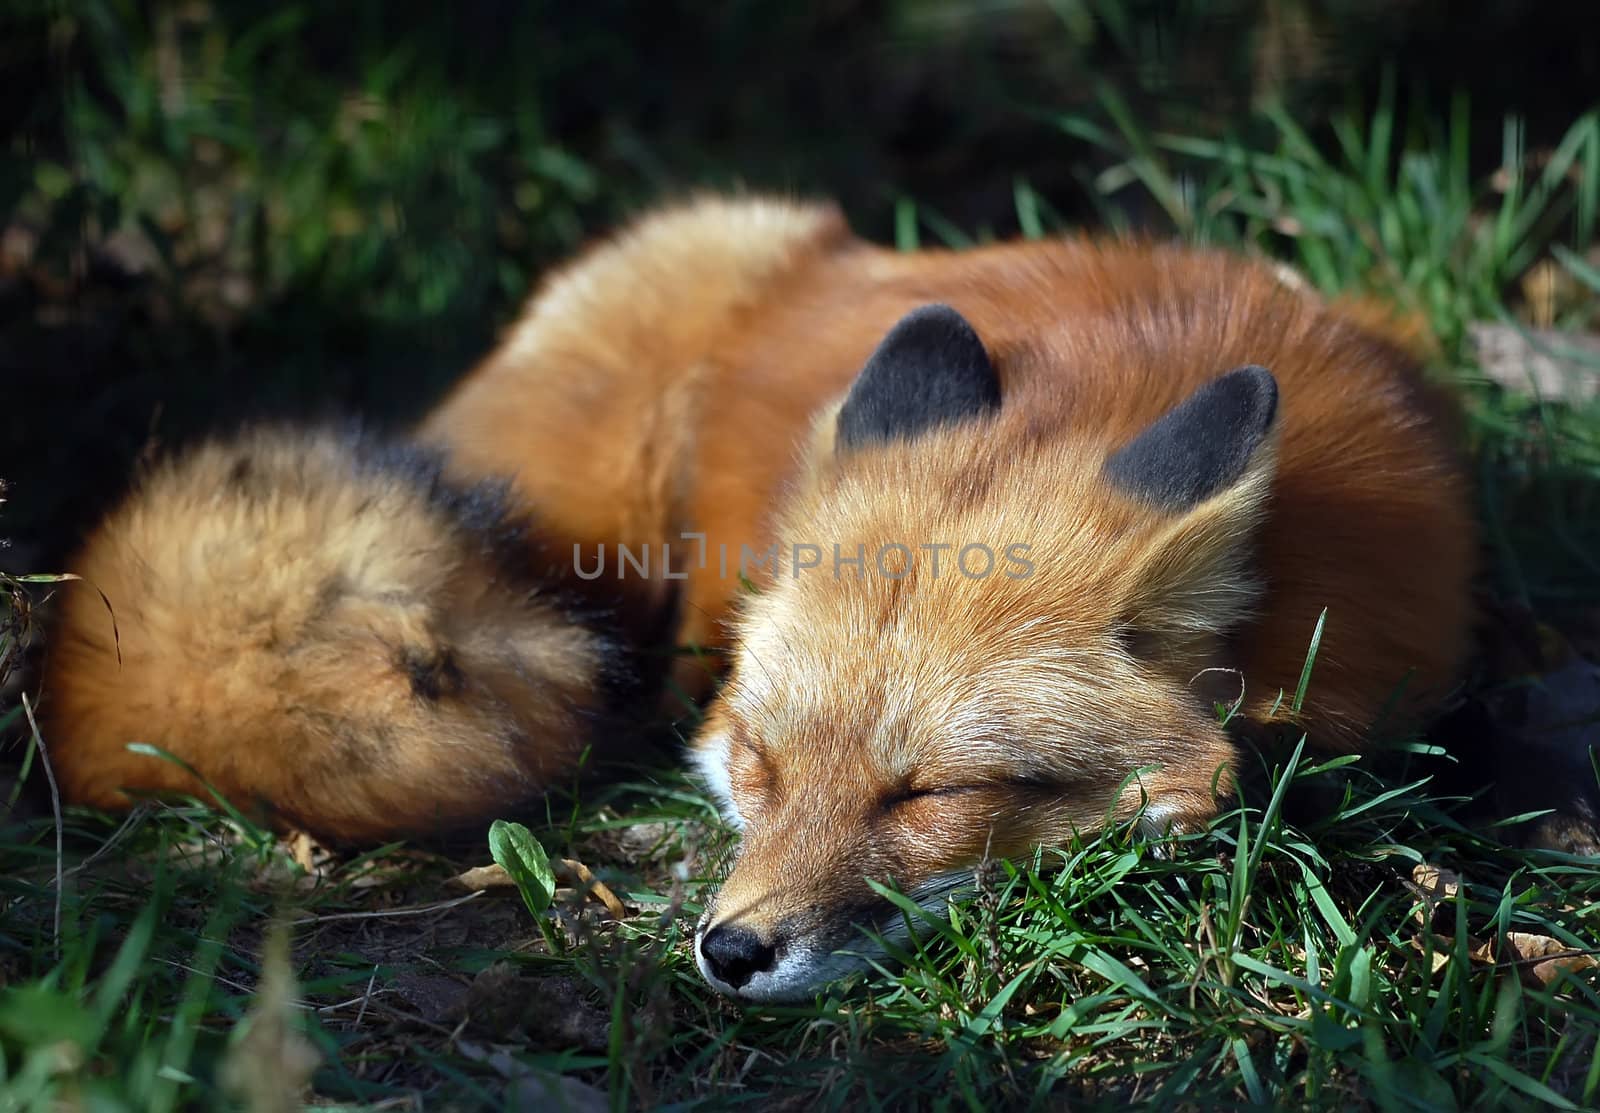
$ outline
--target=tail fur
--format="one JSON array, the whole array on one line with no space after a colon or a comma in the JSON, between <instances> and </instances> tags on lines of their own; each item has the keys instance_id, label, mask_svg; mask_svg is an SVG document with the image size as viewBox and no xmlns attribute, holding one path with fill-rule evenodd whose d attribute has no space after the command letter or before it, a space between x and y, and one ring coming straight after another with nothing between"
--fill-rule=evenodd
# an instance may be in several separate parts
<instances>
[{"instance_id":1,"label":"tail fur","mask_svg":"<svg viewBox=\"0 0 1600 1113\"><path fill-rule=\"evenodd\" d=\"M46 657L43 708L55 765L70 798L104 807L127 806L133 794L174 791L203 794L203 786L180 764L127 749L140 741L168 751L241 809L336 840L366 841L478 819L525 799L573 769L597 730L615 650L599 622L536 566L540 545L527 524L508 514L501 485L455 486L443 480L437 458L351 431L257 428L229 441L215 441L152 469L88 540L71 568L83 578L63 593Z\"/></svg>"}]
</instances>

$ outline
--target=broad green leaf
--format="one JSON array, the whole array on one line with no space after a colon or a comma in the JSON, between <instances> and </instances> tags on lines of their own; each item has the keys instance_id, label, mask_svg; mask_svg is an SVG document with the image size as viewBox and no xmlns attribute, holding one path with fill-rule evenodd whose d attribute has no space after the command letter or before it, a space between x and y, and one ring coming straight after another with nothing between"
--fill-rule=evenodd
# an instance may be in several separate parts
<instances>
[{"instance_id":1,"label":"broad green leaf","mask_svg":"<svg viewBox=\"0 0 1600 1113\"><path fill-rule=\"evenodd\" d=\"M497 820L490 827L488 839L492 858L511 877L531 914L539 918L550 905L555 891L554 874L545 850L526 827L519 823Z\"/></svg>"}]
</instances>

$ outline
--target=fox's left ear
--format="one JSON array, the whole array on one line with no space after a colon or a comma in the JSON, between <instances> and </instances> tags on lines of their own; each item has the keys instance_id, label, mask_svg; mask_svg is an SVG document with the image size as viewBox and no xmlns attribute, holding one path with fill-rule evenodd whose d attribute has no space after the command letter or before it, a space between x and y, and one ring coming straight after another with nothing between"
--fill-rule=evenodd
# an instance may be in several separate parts
<instances>
[{"instance_id":1,"label":"fox's left ear","mask_svg":"<svg viewBox=\"0 0 1600 1113\"><path fill-rule=\"evenodd\" d=\"M1133 628L1166 639L1221 634L1251 613L1261 589L1251 561L1255 537L1266 512L1276 465L1277 382L1267 369L1248 365L1209 382L1106 459L1103 475L1114 486L1150 505L1162 517L1144 552L1127 619Z\"/></svg>"},{"instance_id":2,"label":"fox's left ear","mask_svg":"<svg viewBox=\"0 0 1600 1113\"><path fill-rule=\"evenodd\" d=\"M876 349L850 389L835 422L834 448L844 452L870 443L913 438L932 428L961 422L997 410L1001 400L999 377L980 338L965 318L948 305L936 304L916 309L897 323Z\"/></svg>"},{"instance_id":3,"label":"fox's left ear","mask_svg":"<svg viewBox=\"0 0 1600 1113\"><path fill-rule=\"evenodd\" d=\"M1278 391L1275 377L1264 368L1252 365L1237 369L1207 383L1106 460L1105 475L1115 485L1167 511L1187 511L1245 479L1251 471L1272 468L1271 453L1259 451L1268 446L1276 426Z\"/></svg>"}]
</instances>

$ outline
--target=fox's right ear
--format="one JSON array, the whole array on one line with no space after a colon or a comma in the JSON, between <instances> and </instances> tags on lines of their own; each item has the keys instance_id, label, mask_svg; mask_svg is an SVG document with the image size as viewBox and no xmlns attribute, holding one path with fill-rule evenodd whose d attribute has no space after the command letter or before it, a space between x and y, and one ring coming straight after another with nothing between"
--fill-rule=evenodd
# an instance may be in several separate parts
<instances>
[{"instance_id":1,"label":"fox's right ear","mask_svg":"<svg viewBox=\"0 0 1600 1113\"><path fill-rule=\"evenodd\" d=\"M1249 365L1212 380L1105 460L1104 474L1112 485L1152 507L1159 515L1159 524L1137 564L1138 585L1128 600L1127 626L1171 646L1195 636L1223 634L1253 610L1263 587L1253 566L1256 534L1265 517L1275 471L1278 394L1275 378L1264 368Z\"/></svg>"},{"instance_id":2,"label":"fox's right ear","mask_svg":"<svg viewBox=\"0 0 1600 1113\"><path fill-rule=\"evenodd\" d=\"M896 324L876 349L850 389L835 422L834 450L848 451L867 444L910 439L935 427L954 424L997 410L1001 400L999 377L981 340L964 317L947 305L935 304L916 309Z\"/></svg>"}]
</instances>

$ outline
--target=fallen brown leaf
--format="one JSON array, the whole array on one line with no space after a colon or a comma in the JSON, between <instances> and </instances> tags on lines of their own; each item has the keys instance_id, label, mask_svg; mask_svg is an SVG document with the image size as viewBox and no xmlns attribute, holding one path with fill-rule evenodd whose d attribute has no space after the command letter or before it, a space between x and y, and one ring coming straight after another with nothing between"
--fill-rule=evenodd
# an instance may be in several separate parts
<instances>
[{"instance_id":1,"label":"fallen brown leaf","mask_svg":"<svg viewBox=\"0 0 1600 1113\"><path fill-rule=\"evenodd\" d=\"M625 909L622 903L609 888L595 878L587 867L580 862L570 859L558 859L553 864L557 880L572 884L593 896L606 907L613 918L621 920L625 915Z\"/></svg>"},{"instance_id":2,"label":"fallen brown leaf","mask_svg":"<svg viewBox=\"0 0 1600 1113\"><path fill-rule=\"evenodd\" d=\"M1421 927L1437 930L1447 930L1453 926L1453 916L1440 906L1455 899L1462 883L1460 876L1454 871L1427 863L1422 863L1413 868L1411 883L1421 901L1414 914Z\"/></svg>"},{"instance_id":3,"label":"fallen brown leaf","mask_svg":"<svg viewBox=\"0 0 1600 1113\"><path fill-rule=\"evenodd\" d=\"M514 888L515 883L505 869L499 863L469 869L450 879L450 883L458 887L474 892L500 888Z\"/></svg>"},{"instance_id":4,"label":"fallen brown leaf","mask_svg":"<svg viewBox=\"0 0 1600 1113\"><path fill-rule=\"evenodd\" d=\"M311 877L319 877L318 857L327 858L327 852L305 831L293 831L286 837L285 842L293 861Z\"/></svg>"},{"instance_id":5,"label":"fallen brown leaf","mask_svg":"<svg viewBox=\"0 0 1600 1113\"><path fill-rule=\"evenodd\" d=\"M1594 951L1573 948L1554 938L1532 933L1508 932L1500 949L1491 941L1467 936L1468 955L1473 964L1488 968L1514 968L1525 983L1537 987L1549 986L1563 974L1579 972L1600 965ZM1456 941L1452 936L1433 934L1426 942L1422 936L1414 937L1411 944L1419 951L1427 951L1431 942L1430 972L1435 974L1451 960L1456 950Z\"/></svg>"},{"instance_id":6,"label":"fallen brown leaf","mask_svg":"<svg viewBox=\"0 0 1600 1113\"><path fill-rule=\"evenodd\" d=\"M1413 869L1412 880L1425 898L1435 901L1453 899L1459 890L1461 882L1459 874L1446 868L1422 862Z\"/></svg>"},{"instance_id":7,"label":"fallen brown leaf","mask_svg":"<svg viewBox=\"0 0 1600 1113\"><path fill-rule=\"evenodd\" d=\"M622 919L627 913L621 900L582 863L571 859L555 859L551 864L556 880L572 886L602 904L613 918ZM450 879L451 884L473 892L503 888L515 888L515 882L499 863L470 869Z\"/></svg>"},{"instance_id":8,"label":"fallen brown leaf","mask_svg":"<svg viewBox=\"0 0 1600 1113\"><path fill-rule=\"evenodd\" d=\"M1576 973L1599 965L1593 951L1576 949L1553 938L1530 933L1508 932L1505 939L1517 957L1513 961L1523 964L1527 974L1541 985L1549 985L1564 973Z\"/></svg>"}]
</instances>

